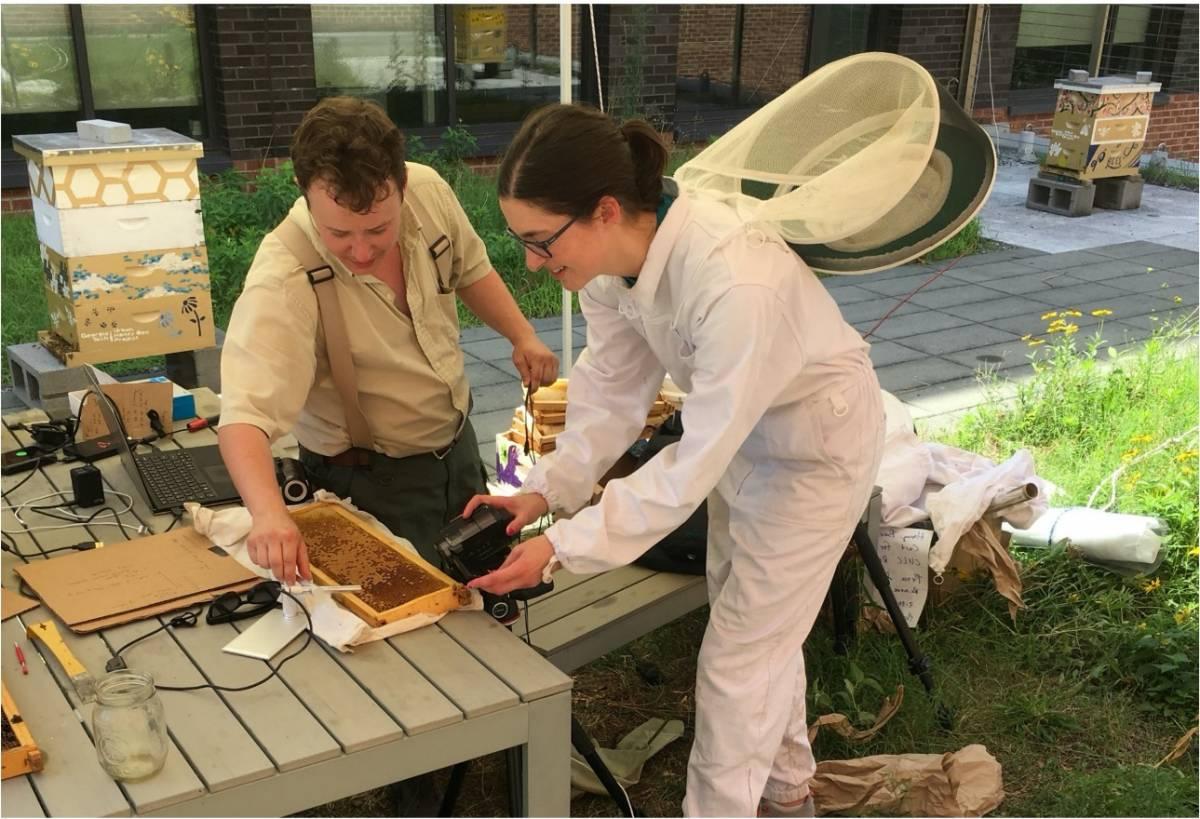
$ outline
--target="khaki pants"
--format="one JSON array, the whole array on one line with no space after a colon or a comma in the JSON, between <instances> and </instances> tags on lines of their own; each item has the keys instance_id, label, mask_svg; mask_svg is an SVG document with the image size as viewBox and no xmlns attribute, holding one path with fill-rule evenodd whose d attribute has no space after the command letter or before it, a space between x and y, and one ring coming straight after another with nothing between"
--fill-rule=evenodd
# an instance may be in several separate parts
<instances>
[{"instance_id":1,"label":"khaki pants","mask_svg":"<svg viewBox=\"0 0 1200 819\"><path fill-rule=\"evenodd\" d=\"M479 456L476 436L471 423L467 421L459 440L444 458L439 459L432 454L423 454L395 459L375 452L369 464L359 467L329 465L324 458L301 447L300 459L314 488L322 488L350 501L359 508L375 516L393 533L410 541L425 559L435 565L440 565L440 559L432 547L442 527L460 514L471 496L486 492L486 473Z\"/></svg>"}]
</instances>

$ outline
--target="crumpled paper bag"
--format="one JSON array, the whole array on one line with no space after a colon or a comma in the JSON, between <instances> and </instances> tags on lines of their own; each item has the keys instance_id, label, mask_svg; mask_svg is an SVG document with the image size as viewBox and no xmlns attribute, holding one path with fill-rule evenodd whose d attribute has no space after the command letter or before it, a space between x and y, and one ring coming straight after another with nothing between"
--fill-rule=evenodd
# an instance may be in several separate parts
<instances>
[{"instance_id":1,"label":"crumpled paper bag","mask_svg":"<svg viewBox=\"0 0 1200 819\"><path fill-rule=\"evenodd\" d=\"M314 634L327 644L343 652L350 652L353 646L398 635L439 621L445 614L430 615L422 613L379 627L372 627L355 614L342 607L329 592L321 591L319 586L314 586L313 591L296 595L310 613ZM252 527L252 517L244 506L216 509L203 507L196 503L187 503L184 508L197 532L207 537L246 568L265 579L275 579L271 571L256 564L249 558L245 540ZM418 552L409 541L393 534L374 517L328 491L317 489L310 503L325 501L337 503L376 529L380 537L393 542L414 555ZM472 610L482 610L482 598L478 591L471 589L471 603L461 608ZM288 507L301 508L307 504Z\"/></svg>"},{"instance_id":2,"label":"crumpled paper bag","mask_svg":"<svg viewBox=\"0 0 1200 819\"><path fill-rule=\"evenodd\" d=\"M982 816L995 809L1004 797L1001 765L983 745L972 744L952 753L927 754L878 755L858 759L825 761L818 763L815 775L810 784L818 816L834 812L856 815L867 809L883 815L941 816Z\"/></svg>"},{"instance_id":3,"label":"crumpled paper bag","mask_svg":"<svg viewBox=\"0 0 1200 819\"><path fill-rule=\"evenodd\" d=\"M833 713L820 716L809 724L807 734L810 745L814 743L821 729L827 727L853 743L864 742L877 734L898 711L903 701L904 695L904 685L898 685L895 694L885 698L877 712L873 725L866 729L857 729L847 716L839 713Z\"/></svg>"},{"instance_id":4,"label":"crumpled paper bag","mask_svg":"<svg viewBox=\"0 0 1200 819\"><path fill-rule=\"evenodd\" d=\"M619 741L615 749L596 748L597 753L621 786L627 788L640 780L644 762L684 734L683 721L652 718L636 728ZM571 776L572 798L586 792L601 795L608 793L587 762L573 749L571 755Z\"/></svg>"},{"instance_id":5,"label":"crumpled paper bag","mask_svg":"<svg viewBox=\"0 0 1200 819\"><path fill-rule=\"evenodd\" d=\"M989 516L977 521L960 538L952 566L960 555L975 566L986 569L992 576L997 592L1007 600L1010 617L1015 624L1018 610L1025 607L1022 599L1023 585L1019 570L1008 549L1001 543L997 526L989 520Z\"/></svg>"}]
</instances>

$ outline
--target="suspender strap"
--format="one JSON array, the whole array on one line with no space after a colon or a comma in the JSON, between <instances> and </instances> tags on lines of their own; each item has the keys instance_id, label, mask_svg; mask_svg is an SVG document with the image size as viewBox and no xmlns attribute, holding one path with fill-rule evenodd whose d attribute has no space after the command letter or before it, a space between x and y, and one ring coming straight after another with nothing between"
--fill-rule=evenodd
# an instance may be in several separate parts
<instances>
[{"instance_id":1,"label":"suspender strap","mask_svg":"<svg viewBox=\"0 0 1200 819\"><path fill-rule=\"evenodd\" d=\"M442 295L451 294L450 282L452 266L452 243L446 234L437 229L437 223L431 217L424 203L416 195L409 195L405 199L411 206L419 224L419 228L437 270L438 293Z\"/></svg>"},{"instance_id":2,"label":"suspender strap","mask_svg":"<svg viewBox=\"0 0 1200 819\"><path fill-rule=\"evenodd\" d=\"M317 297L320 324L324 331L326 350L334 383L341 397L352 447L373 451L373 436L359 405L353 364L343 315L338 297L333 269L325 262L302 229L289 219L280 224L272 233L302 265Z\"/></svg>"}]
</instances>

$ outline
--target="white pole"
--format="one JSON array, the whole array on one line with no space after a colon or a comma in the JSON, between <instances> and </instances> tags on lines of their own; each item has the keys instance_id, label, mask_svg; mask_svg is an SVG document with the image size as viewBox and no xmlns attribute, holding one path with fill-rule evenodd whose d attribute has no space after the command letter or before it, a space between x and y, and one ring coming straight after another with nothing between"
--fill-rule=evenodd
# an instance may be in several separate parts
<instances>
[{"instance_id":1,"label":"white pole","mask_svg":"<svg viewBox=\"0 0 1200 819\"><path fill-rule=\"evenodd\" d=\"M571 5L563 2L560 6L559 32L560 44L560 101L565 104L570 104L572 100L571 24ZM563 287L562 292L562 350L561 371L564 377L569 377L573 361L573 340L572 299L570 291Z\"/></svg>"}]
</instances>

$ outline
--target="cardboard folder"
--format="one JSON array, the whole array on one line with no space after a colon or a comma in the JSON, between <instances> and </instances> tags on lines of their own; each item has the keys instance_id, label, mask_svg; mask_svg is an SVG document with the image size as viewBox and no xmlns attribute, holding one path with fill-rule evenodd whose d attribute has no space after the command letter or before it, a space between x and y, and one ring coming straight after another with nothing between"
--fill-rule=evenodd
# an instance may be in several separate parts
<instances>
[{"instance_id":1,"label":"cardboard folder","mask_svg":"<svg viewBox=\"0 0 1200 819\"><path fill-rule=\"evenodd\" d=\"M189 527L20 566L15 570L46 605L72 630L81 633L120 624L208 601L227 591L248 588L261 580L232 558L212 548L208 540Z\"/></svg>"}]
</instances>

